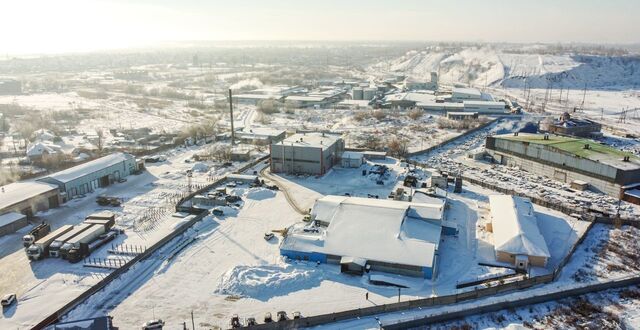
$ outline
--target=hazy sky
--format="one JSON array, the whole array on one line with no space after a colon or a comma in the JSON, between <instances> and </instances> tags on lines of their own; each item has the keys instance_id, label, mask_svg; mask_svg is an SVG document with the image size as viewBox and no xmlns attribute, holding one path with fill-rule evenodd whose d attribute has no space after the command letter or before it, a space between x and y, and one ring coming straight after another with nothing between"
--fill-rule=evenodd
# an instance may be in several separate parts
<instances>
[{"instance_id":1,"label":"hazy sky","mask_svg":"<svg viewBox=\"0 0 640 330\"><path fill-rule=\"evenodd\" d=\"M292 0L91 0L0 0L0 52L8 53L80 51L148 45L161 41L214 40L341 40L460 41L557 42L636 43L640 41L640 22L636 19L640 9L640 0L512 0L440 1L398 0L392 1L370 0L318 0L312 1Z\"/></svg>"}]
</instances>

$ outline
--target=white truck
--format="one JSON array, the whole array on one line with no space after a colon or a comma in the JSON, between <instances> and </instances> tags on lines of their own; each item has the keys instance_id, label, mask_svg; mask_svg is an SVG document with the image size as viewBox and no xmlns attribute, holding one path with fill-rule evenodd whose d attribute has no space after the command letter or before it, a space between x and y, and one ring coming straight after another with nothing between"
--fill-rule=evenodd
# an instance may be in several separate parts
<instances>
[{"instance_id":1,"label":"white truck","mask_svg":"<svg viewBox=\"0 0 640 330\"><path fill-rule=\"evenodd\" d=\"M22 239L23 241L23 246L26 248L30 246L36 241L40 239L49 234L51 229L49 224L43 222L30 230L28 234L24 235Z\"/></svg>"},{"instance_id":2,"label":"white truck","mask_svg":"<svg viewBox=\"0 0 640 330\"><path fill-rule=\"evenodd\" d=\"M78 235L70 239L63 244L59 251L60 256L64 259L68 259L69 254L71 250L80 250L82 245L87 245L97 239L106 232L105 226L97 224L92 224L89 228Z\"/></svg>"},{"instance_id":3,"label":"white truck","mask_svg":"<svg viewBox=\"0 0 640 330\"><path fill-rule=\"evenodd\" d=\"M93 224L84 224L84 223L74 227L71 231L61 236L51 243L49 247L49 256L55 258L60 257L60 248L69 240L75 237L91 227Z\"/></svg>"},{"instance_id":4,"label":"white truck","mask_svg":"<svg viewBox=\"0 0 640 330\"><path fill-rule=\"evenodd\" d=\"M63 235L64 235L75 228L71 225L65 225L52 232L38 240L29 247L27 248L26 252L29 259L33 261L38 260L44 258L49 255L49 248L51 243L58 238Z\"/></svg>"}]
</instances>

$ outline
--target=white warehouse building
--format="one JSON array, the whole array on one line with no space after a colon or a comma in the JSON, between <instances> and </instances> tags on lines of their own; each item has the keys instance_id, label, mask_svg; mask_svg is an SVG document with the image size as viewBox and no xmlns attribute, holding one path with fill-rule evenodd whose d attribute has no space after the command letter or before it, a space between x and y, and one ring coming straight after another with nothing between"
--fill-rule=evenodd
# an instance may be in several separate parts
<instances>
[{"instance_id":1,"label":"white warehouse building","mask_svg":"<svg viewBox=\"0 0 640 330\"><path fill-rule=\"evenodd\" d=\"M53 184L58 186L63 196L68 200L74 198L75 196L82 195L92 192L98 188L107 186L137 171L137 165L135 157L129 154L123 153L114 153L88 162L56 173L37 180L43 182Z\"/></svg>"}]
</instances>

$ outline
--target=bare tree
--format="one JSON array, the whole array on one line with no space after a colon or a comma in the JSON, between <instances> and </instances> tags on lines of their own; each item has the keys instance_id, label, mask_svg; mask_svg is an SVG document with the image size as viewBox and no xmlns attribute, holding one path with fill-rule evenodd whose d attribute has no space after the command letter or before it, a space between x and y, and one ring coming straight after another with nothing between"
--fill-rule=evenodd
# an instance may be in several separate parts
<instances>
[{"instance_id":1,"label":"bare tree","mask_svg":"<svg viewBox=\"0 0 640 330\"><path fill-rule=\"evenodd\" d=\"M100 129L96 129L97 141L97 148L99 153L101 154L104 146L104 132L103 130L99 128Z\"/></svg>"}]
</instances>

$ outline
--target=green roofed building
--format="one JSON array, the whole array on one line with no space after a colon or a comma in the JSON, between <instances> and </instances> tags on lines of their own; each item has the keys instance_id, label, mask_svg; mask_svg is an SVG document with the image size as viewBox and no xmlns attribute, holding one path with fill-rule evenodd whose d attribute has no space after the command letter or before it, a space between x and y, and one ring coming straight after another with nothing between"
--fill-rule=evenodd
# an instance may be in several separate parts
<instances>
[{"instance_id":1,"label":"green roofed building","mask_svg":"<svg viewBox=\"0 0 640 330\"><path fill-rule=\"evenodd\" d=\"M505 165L519 166L529 172L550 177L565 183L582 182L587 182L592 190L599 191L618 198L622 198L623 190L640 183L640 158L634 155L599 143L592 140L553 135L516 133L486 137L486 150L498 162Z\"/></svg>"}]
</instances>

